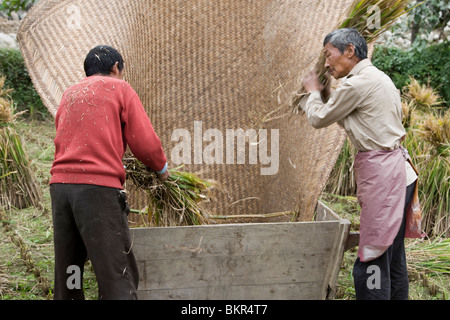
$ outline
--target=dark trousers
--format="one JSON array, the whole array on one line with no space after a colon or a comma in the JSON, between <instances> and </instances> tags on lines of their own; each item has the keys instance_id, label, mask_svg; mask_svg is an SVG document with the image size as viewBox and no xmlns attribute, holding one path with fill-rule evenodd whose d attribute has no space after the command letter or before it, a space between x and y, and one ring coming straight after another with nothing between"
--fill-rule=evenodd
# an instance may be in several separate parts
<instances>
[{"instance_id":1,"label":"dark trousers","mask_svg":"<svg viewBox=\"0 0 450 320\"><path fill-rule=\"evenodd\" d=\"M125 194L118 189L92 185L60 184L52 184L50 188L52 203L52 211L54 232L55 276L54 299L84 299L82 282L84 265L87 259L91 261L98 283L98 299L120 300L137 299L136 293L139 277L136 262L131 249L132 244L129 230L127 217L129 210Z\"/></svg>"},{"instance_id":2,"label":"dark trousers","mask_svg":"<svg viewBox=\"0 0 450 320\"><path fill-rule=\"evenodd\" d=\"M416 183L407 186L405 206L402 224L397 235L392 244L383 255L371 261L362 262L358 257L354 265L353 272L356 296L356 300L407 300L409 292L409 283L404 242L406 222L406 216L407 208L412 199Z\"/></svg>"}]
</instances>

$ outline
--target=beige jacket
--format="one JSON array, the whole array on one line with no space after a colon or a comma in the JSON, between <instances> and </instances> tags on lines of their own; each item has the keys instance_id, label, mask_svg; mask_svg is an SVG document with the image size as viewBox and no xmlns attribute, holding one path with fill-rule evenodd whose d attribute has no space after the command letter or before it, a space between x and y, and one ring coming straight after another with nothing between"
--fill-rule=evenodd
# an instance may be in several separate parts
<instances>
[{"instance_id":1,"label":"beige jacket","mask_svg":"<svg viewBox=\"0 0 450 320\"><path fill-rule=\"evenodd\" d=\"M374 66L369 59L364 59L357 64L330 97L327 103L323 102L319 91L312 91L305 103L300 104L304 110L311 125L316 128L322 128L337 122L345 129L349 138L359 151L363 152L377 150L393 150L398 148L406 133L402 123L403 115L399 91L389 77ZM408 164L407 167L408 181L413 181L417 177Z\"/></svg>"},{"instance_id":2,"label":"beige jacket","mask_svg":"<svg viewBox=\"0 0 450 320\"><path fill-rule=\"evenodd\" d=\"M368 58L359 62L352 70L337 90L331 96L327 103L323 103L319 91L312 91L304 109L310 123L315 128L327 127L336 121L345 128L349 138L359 151L390 150L397 148L406 133L402 123L402 110L399 92L389 77L372 65Z\"/></svg>"}]
</instances>

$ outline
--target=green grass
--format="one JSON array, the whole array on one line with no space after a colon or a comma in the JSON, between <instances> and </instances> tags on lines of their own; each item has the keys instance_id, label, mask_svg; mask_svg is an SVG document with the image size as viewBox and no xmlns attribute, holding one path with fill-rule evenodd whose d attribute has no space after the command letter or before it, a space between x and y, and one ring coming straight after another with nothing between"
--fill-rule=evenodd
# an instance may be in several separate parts
<instances>
[{"instance_id":1,"label":"green grass","mask_svg":"<svg viewBox=\"0 0 450 320\"><path fill-rule=\"evenodd\" d=\"M25 142L24 148L31 162L32 169L42 189L43 197L39 205L20 210L14 208L2 212L3 219L0 224L0 299L7 300L39 300L52 299L54 265L53 236L51 210L51 203L49 189L50 170L53 159L54 147L53 148L54 126L53 122L26 121L16 123L15 128ZM87 299L97 299L97 284L91 263L87 262L85 266L84 288ZM44 291L39 282L48 282L50 291ZM14 243L11 237L23 240L21 247ZM21 250L29 253L28 261L24 260ZM40 280L36 275L36 270L39 271Z\"/></svg>"},{"instance_id":2,"label":"green grass","mask_svg":"<svg viewBox=\"0 0 450 320\"><path fill-rule=\"evenodd\" d=\"M429 239L418 240L408 239L405 240L410 286L409 298L412 300L450 300L450 239L442 238L435 238L431 240ZM359 217L360 207L356 198L351 196L341 196L325 193L321 195L321 200L342 218L349 220L351 223L351 231L355 232L359 231ZM355 294L352 273L353 265L357 256L357 247L344 253L341 269L338 279L337 299L347 300L351 300L355 299Z\"/></svg>"}]
</instances>

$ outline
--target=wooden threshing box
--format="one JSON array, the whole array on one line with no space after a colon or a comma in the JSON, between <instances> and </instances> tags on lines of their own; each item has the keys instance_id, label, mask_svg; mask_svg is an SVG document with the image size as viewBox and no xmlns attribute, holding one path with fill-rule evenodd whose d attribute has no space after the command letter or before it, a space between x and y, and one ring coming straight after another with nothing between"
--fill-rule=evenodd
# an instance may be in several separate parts
<instances>
[{"instance_id":1,"label":"wooden threshing box","mask_svg":"<svg viewBox=\"0 0 450 320\"><path fill-rule=\"evenodd\" d=\"M140 281L138 295L140 299L216 300L329 299L334 297L337 278L349 235L350 221L339 218L328 208L319 202L316 213L316 221L306 222L261 223L152 228L132 228L133 247L140 273Z\"/></svg>"}]
</instances>

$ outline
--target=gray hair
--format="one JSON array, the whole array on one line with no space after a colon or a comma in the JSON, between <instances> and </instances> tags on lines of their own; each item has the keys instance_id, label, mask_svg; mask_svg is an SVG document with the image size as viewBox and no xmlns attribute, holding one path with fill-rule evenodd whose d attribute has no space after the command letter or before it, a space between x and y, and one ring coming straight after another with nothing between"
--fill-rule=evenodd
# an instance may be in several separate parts
<instances>
[{"instance_id":1,"label":"gray hair","mask_svg":"<svg viewBox=\"0 0 450 320\"><path fill-rule=\"evenodd\" d=\"M352 28L344 28L342 29L338 29L330 33L325 37L323 45L324 46L328 43L330 43L339 50L343 54L348 45L352 44L355 48L355 54L358 58L362 60L367 58L368 50L366 40L362 36L356 29Z\"/></svg>"}]
</instances>

